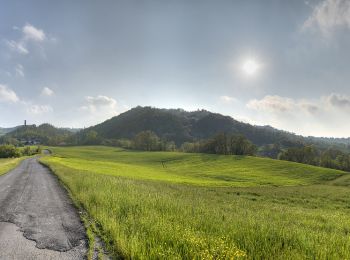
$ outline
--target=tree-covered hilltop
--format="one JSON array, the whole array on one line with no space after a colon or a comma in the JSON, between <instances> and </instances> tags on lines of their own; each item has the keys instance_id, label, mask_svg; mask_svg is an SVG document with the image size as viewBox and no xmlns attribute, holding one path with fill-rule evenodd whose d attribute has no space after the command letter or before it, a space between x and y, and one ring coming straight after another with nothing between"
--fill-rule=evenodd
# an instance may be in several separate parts
<instances>
[{"instance_id":1,"label":"tree-covered hilltop","mask_svg":"<svg viewBox=\"0 0 350 260\"><path fill-rule=\"evenodd\" d=\"M38 126L34 125L21 126L6 134L0 138L0 143L7 144L13 144L17 145L26 144L37 144L56 145L63 144L73 133L69 130L57 128L49 124L42 124Z\"/></svg>"},{"instance_id":2,"label":"tree-covered hilltop","mask_svg":"<svg viewBox=\"0 0 350 260\"><path fill-rule=\"evenodd\" d=\"M200 110L192 112L188 112L181 109L161 109L150 107L137 107L95 126L89 128L84 131L88 131L92 130L97 132L99 137L111 139L120 139L125 138L130 139L140 132L149 130L157 134L161 139L165 139L169 141L173 141L178 145L187 142L209 138L219 133L228 133L243 134L249 139L257 145L268 144L278 142L282 142L286 144L302 142L302 137L290 134L286 132L266 127L258 127L235 120L233 118L204 110Z\"/></svg>"},{"instance_id":3,"label":"tree-covered hilltop","mask_svg":"<svg viewBox=\"0 0 350 260\"><path fill-rule=\"evenodd\" d=\"M97 125L86 129L80 132L80 139L90 131L96 132L97 137L105 139L132 139L134 136L143 131L152 131L161 139L169 141L174 141L178 147L185 142L192 142L210 138L220 133L243 135L256 145L260 147L272 144L278 144L281 148L308 145L313 144L322 148L326 148L330 146L334 146L343 151L350 151L350 139L305 137L288 132L276 129L270 126L256 126L238 121L230 117L204 110L200 110L189 112L182 109L162 109L150 107L141 107L139 106Z\"/></svg>"}]
</instances>

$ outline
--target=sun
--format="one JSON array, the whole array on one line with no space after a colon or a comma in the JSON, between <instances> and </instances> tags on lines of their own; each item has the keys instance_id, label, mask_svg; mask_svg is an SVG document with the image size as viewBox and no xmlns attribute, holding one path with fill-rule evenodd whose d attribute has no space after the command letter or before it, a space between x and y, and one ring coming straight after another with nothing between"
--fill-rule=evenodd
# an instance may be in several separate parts
<instances>
[{"instance_id":1,"label":"sun","mask_svg":"<svg viewBox=\"0 0 350 260\"><path fill-rule=\"evenodd\" d=\"M245 74L249 76L254 76L258 71L260 66L259 65L257 61L253 59L248 59L244 61L242 65L242 70L244 73Z\"/></svg>"}]
</instances>

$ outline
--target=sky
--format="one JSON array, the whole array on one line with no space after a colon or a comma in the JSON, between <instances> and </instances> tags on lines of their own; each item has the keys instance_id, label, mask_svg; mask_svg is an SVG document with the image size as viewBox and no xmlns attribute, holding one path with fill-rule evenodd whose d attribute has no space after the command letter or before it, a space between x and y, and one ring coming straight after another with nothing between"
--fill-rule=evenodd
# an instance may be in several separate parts
<instances>
[{"instance_id":1,"label":"sky","mask_svg":"<svg viewBox=\"0 0 350 260\"><path fill-rule=\"evenodd\" d=\"M182 108L186 110L205 109L231 116L237 120L258 125L267 125L304 135L343 137L350 136L350 20L350 0L311 0L307 1L269 0L128 0L34 1L0 0L0 127L8 127L22 124L25 118L29 124L50 123L60 127L85 127L98 123L138 105L165 108Z\"/></svg>"}]
</instances>

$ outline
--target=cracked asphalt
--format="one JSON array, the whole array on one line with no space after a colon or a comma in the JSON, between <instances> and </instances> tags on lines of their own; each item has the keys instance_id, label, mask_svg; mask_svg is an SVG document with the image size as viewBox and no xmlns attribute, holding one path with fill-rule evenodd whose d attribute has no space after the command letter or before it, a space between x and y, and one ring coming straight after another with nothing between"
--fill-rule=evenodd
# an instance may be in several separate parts
<instances>
[{"instance_id":1,"label":"cracked asphalt","mask_svg":"<svg viewBox=\"0 0 350 260\"><path fill-rule=\"evenodd\" d=\"M85 229L80 219L77 211L64 188L60 184L57 178L45 167L40 164L36 158L30 158L23 161L18 167L6 174L0 177L0 259L84 259L87 251L87 246Z\"/></svg>"}]
</instances>

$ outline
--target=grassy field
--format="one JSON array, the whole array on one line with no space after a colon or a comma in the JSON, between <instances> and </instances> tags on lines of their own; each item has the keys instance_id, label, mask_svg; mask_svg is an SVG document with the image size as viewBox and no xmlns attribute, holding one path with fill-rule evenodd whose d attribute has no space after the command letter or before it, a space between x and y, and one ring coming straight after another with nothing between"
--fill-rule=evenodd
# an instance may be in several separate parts
<instances>
[{"instance_id":1,"label":"grassy field","mask_svg":"<svg viewBox=\"0 0 350 260\"><path fill-rule=\"evenodd\" d=\"M18 158L2 159L1 157L0 162L0 175L2 175L6 173L17 166L22 160L22 158Z\"/></svg>"},{"instance_id":2,"label":"grassy field","mask_svg":"<svg viewBox=\"0 0 350 260\"><path fill-rule=\"evenodd\" d=\"M115 148L99 147L72 147L68 148L49 148L54 152L53 156L42 158L43 163L48 164L69 189L75 201L86 210L111 253L115 256L138 259L232 259L237 258L262 259L350 259L350 203L349 174L340 171L281 161L248 157L156 152L131 152Z\"/></svg>"}]
</instances>

